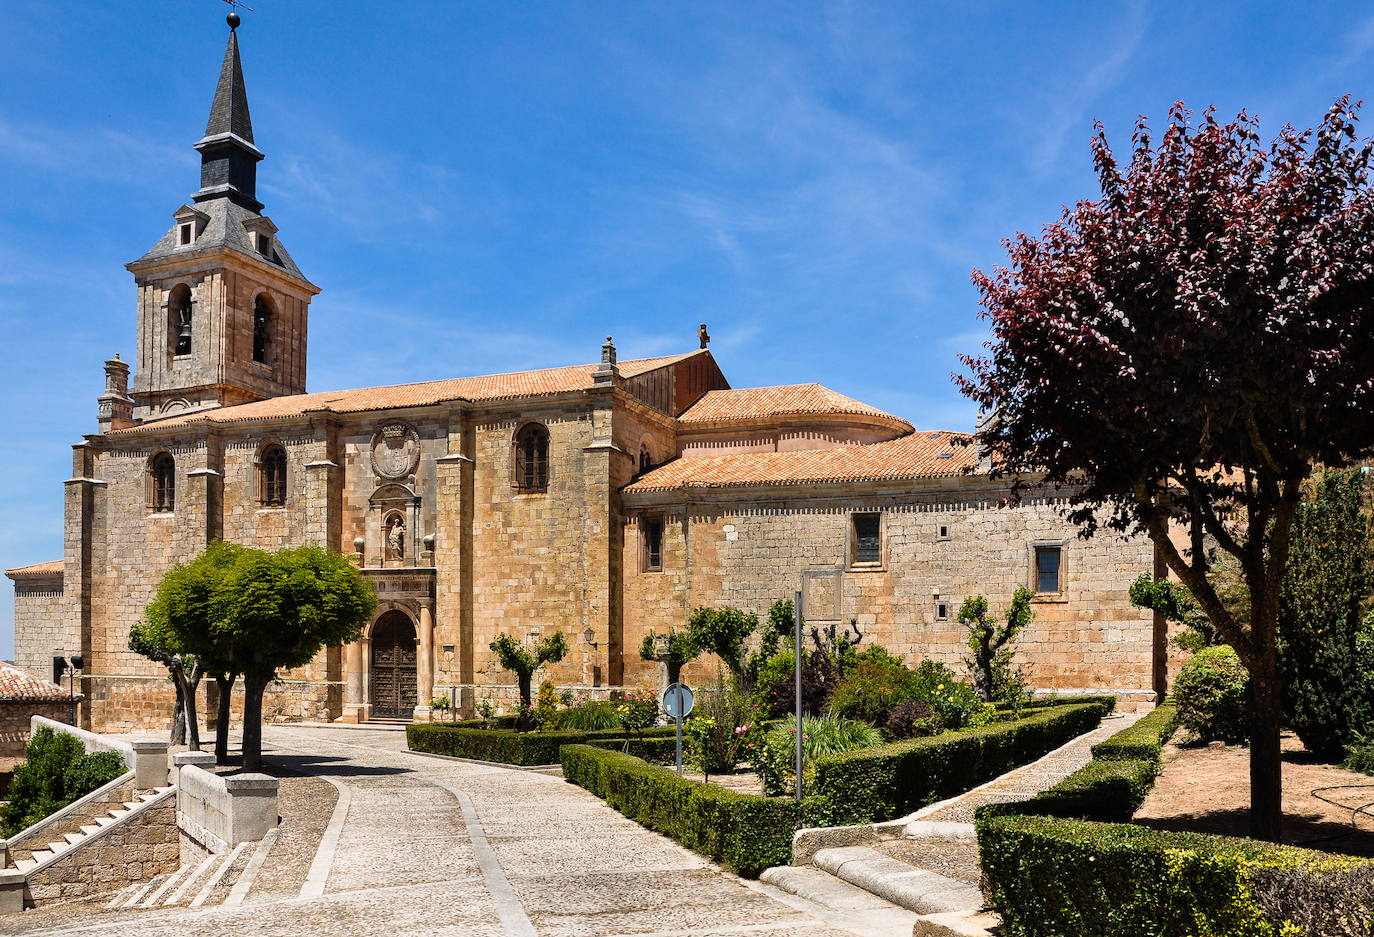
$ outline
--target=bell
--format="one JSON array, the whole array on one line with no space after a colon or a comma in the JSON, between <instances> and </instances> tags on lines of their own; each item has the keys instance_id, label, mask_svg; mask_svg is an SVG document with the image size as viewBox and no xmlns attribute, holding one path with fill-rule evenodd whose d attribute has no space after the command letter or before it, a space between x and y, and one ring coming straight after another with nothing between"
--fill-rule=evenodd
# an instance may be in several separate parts
<instances>
[{"instance_id":1,"label":"bell","mask_svg":"<svg viewBox=\"0 0 1374 937\"><path fill-rule=\"evenodd\" d=\"M189 343L192 334L192 330L189 321L183 321L180 326L178 338L183 343Z\"/></svg>"}]
</instances>

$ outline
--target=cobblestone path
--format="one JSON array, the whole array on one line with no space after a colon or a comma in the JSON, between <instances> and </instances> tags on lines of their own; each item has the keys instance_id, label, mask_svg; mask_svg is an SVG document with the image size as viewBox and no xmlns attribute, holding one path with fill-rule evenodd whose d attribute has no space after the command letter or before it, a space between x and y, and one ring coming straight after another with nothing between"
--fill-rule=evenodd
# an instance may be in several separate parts
<instances>
[{"instance_id":1,"label":"cobblestone path","mask_svg":"<svg viewBox=\"0 0 1374 937\"><path fill-rule=\"evenodd\" d=\"M78 934L158 937L187 934L352 937L359 935L483 937L744 937L890 937L910 933L910 924L863 912L834 912L757 883L746 883L711 866L700 857L622 817L598 799L556 777L432 758L405 752L403 732L273 726L265 731L266 757L303 773L332 781L340 790L339 824L329 825L301 892L292 896L254 887L242 906L154 911L104 920L96 913L73 914L66 925L54 926L50 911L41 930L19 926L25 934Z\"/></svg>"}]
</instances>

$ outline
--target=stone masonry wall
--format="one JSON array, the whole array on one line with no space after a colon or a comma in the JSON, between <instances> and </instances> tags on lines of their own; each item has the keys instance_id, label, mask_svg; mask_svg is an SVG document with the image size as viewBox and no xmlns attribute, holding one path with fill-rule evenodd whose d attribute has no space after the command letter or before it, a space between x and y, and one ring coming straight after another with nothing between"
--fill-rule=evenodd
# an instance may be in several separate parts
<instances>
[{"instance_id":1,"label":"stone masonry wall","mask_svg":"<svg viewBox=\"0 0 1374 937\"><path fill-rule=\"evenodd\" d=\"M632 648L649 628L682 627L694 606L734 605L764 615L774 599L791 597L807 575L808 619L812 623L855 619L867 645L880 644L912 663L929 656L961 669L966 633L955 617L964 597L986 595L994 615L1004 610L1015 588L1032 583L1034 544L1059 544L1063 552L1063 593L1036 597L1035 619L1020 639L1018 655L1032 667L1032 683L1047 690L1113 690L1132 700L1151 701L1153 627L1150 615L1131 606L1126 591L1135 575L1152 568L1152 547L1143 537L1127 542L1106 534L1084 542L1060 516L1056 504L1041 500L1005 507L997 490L951 486L916 486L905 495L849 486L839 493L799 493L785 500L634 507L625 538L627 648ZM884 562L877 568L855 568L848 563L851 516L858 512L882 514ZM663 572L642 572L638 518L653 514L665 518ZM656 684L657 663L627 662L626 683ZM699 682L715 678L714 661L691 664L683 678ZM938 620L936 590L948 615Z\"/></svg>"},{"instance_id":2,"label":"stone masonry wall","mask_svg":"<svg viewBox=\"0 0 1374 937\"><path fill-rule=\"evenodd\" d=\"M12 864L21 859L30 859L34 851L47 849L49 843L62 841L66 834L80 833L82 826L92 824L99 817L105 816L113 809L120 808L124 803L132 801L135 795L134 781L129 781L112 789L103 798L95 799L76 809L61 821L39 829L34 836L25 839L16 837L9 840L10 860Z\"/></svg>"},{"instance_id":3,"label":"stone masonry wall","mask_svg":"<svg viewBox=\"0 0 1374 937\"><path fill-rule=\"evenodd\" d=\"M168 797L161 803L142 812L136 819L109 829L80 848L70 851L46 869L29 879L29 896L34 903L81 898L114 893L135 882L143 882L157 875L175 871L180 865L179 846L174 797Z\"/></svg>"},{"instance_id":4,"label":"stone masonry wall","mask_svg":"<svg viewBox=\"0 0 1374 937\"><path fill-rule=\"evenodd\" d=\"M31 716L38 715L69 724L73 722L74 702L52 701L0 700L0 757L20 756L30 736Z\"/></svg>"},{"instance_id":5,"label":"stone masonry wall","mask_svg":"<svg viewBox=\"0 0 1374 937\"><path fill-rule=\"evenodd\" d=\"M26 576L14 580L14 622L24 622L24 628L15 628L14 664L45 678L51 677L51 657L56 654L67 656L81 653L79 629L73 627L64 598L62 573L51 576Z\"/></svg>"}]
</instances>

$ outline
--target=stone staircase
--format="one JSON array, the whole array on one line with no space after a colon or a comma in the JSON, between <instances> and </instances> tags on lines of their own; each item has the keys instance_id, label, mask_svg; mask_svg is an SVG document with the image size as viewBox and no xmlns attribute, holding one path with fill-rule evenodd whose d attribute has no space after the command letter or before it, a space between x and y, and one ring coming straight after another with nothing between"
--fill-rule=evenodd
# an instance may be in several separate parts
<instances>
[{"instance_id":1,"label":"stone staircase","mask_svg":"<svg viewBox=\"0 0 1374 937\"><path fill-rule=\"evenodd\" d=\"M181 907L196 908L215 905L232 906L241 905L278 836L274 828L259 843L241 842L225 854L210 854L197 863L183 865L172 873L157 875L145 882L133 883L117 893L105 906L106 911Z\"/></svg>"},{"instance_id":2,"label":"stone staircase","mask_svg":"<svg viewBox=\"0 0 1374 937\"><path fill-rule=\"evenodd\" d=\"M27 858L15 858L14 868L27 876L39 872L72 850L83 847L107 827L146 809L151 805L163 800L173 789L170 785L134 794L135 799L108 811L105 815L96 817L92 823L81 825L78 832L63 834L63 840L48 842L47 847L32 850Z\"/></svg>"}]
</instances>

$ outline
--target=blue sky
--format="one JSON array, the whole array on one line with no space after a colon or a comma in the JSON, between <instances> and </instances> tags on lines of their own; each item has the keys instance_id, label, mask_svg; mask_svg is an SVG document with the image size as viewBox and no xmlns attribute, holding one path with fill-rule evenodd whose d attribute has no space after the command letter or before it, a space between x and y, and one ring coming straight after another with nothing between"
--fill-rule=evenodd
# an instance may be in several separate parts
<instances>
[{"instance_id":1,"label":"blue sky","mask_svg":"<svg viewBox=\"0 0 1374 937\"><path fill-rule=\"evenodd\" d=\"M380 384L592 361L609 332L625 358L690 350L704 320L725 373L736 387L816 380L930 428L971 429L974 412L949 382L959 354L983 340L969 270L999 262L1001 237L1051 221L1062 204L1094 193L1087 146L1095 116L1124 147L1136 114L1162 115L1173 100L1259 114L1267 136L1286 121L1310 126L1338 93L1366 94L1374 73L1374 13L1366 4L918 2L347 2L257 0L239 32L257 143L269 156L259 169L259 195L303 272L324 289L311 308L310 390ZM0 568L60 557L62 480L70 475L70 444L94 429L103 358L134 355L134 286L123 266L153 244L198 182L194 143L203 128L226 39L225 5L209 0L115 2L8 0L0 43L0 319L5 337L0 410L9 456L0 461ZM12 591L0 582L0 657L9 656Z\"/></svg>"}]
</instances>

